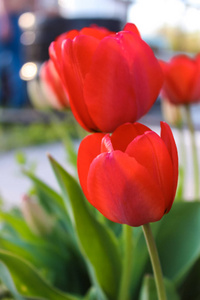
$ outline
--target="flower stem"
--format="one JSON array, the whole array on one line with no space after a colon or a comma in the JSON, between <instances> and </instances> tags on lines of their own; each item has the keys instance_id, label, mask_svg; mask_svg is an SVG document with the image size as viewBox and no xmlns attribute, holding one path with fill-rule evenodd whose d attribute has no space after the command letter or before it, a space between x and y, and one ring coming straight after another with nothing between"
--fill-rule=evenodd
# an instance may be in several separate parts
<instances>
[{"instance_id":1,"label":"flower stem","mask_svg":"<svg viewBox=\"0 0 200 300\"><path fill-rule=\"evenodd\" d=\"M132 264L132 256L133 244L132 231L132 227L131 227L127 225L123 225L123 233L125 245L124 252L124 257L122 273L121 282L119 293L118 300L127 300L129 299L130 285L131 280Z\"/></svg>"},{"instance_id":2,"label":"flower stem","mask_svg":"<svg viewBox=\"0 0 200 300\"><path fill-rule=\"evenodd\" d=\"M193 124L191 116L190 105L185 105L186 118L187 124L191 137L192 151L193 161L194 179L194 190L196 199L199 199L200 189L200 183L199 172L198 155L196 143L195 138L195 131L194 124Z\"/></svg>"},{"instance_id":3,"label":"flower stem","mask_svg":"<svg viewBox=\"0 0 200 300\"><path fill-rule=\"evenodd\" d=\"M159 300L167 300L166 292L165 290L163 276L161 268L161 266L157 250L156 246L152 232L150 225L151 224L146 224L142 226L142 227L146 241L150 257L153 270L154 274L157 291L158 297Z\"/></svg>"},{"instance_id":4,"label":"flower stem","mask_svg":"<svg viewBox=\"0 0 200 300\"><path fill-rule=\"evenodd\" d=\"M179 178L177 190L176 197L176 199L184 201L185 187L185 175L187 171L187 167L186 162L187 162L186 155L184 137L183 128L183 124L182 122L177 126L179 137L180 143L180 147L179 152L180 150L180 156L181 164L179 167Z\"/></svg>"}]
</instances>

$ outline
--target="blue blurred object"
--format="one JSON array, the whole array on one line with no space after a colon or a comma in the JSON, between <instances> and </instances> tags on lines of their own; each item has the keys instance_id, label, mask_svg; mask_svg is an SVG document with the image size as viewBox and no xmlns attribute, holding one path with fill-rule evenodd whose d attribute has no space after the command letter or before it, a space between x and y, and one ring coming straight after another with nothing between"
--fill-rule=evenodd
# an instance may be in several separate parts
<instances>
[{"instance_id":1,"label":"blue blurred object","mask_svg":"<svg viewBox=\"0 0 200 300\"><path fill-rule=\"evenodd\" d=\"M26 83L20 78L19 73L21 67L23 63L23 50L22 46L20 42L21 31L19 27L18 22L19 15L15 14L10 14L9 19L12 31L11 37L7 41L0 40L0 106L7 107L19 108L25 105L27 100L26 89Z\"/></svg>"}]
</instances>

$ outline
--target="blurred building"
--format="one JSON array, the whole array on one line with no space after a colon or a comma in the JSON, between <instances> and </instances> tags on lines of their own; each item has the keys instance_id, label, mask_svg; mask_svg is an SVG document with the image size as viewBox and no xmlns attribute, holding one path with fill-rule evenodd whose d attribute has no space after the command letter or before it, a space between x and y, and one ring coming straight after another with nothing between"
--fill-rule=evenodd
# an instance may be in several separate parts
<instances>
[{"instance_id":1,"label":"blurred building","mask_svg":"<svg viewBox=\"0 0 200 300\"><path fill-rule=\"evenodd\" d=\"M33 9L34 1L14 0L1 0L0 5L0 105L3 106L15 107L17 108L23 106L25 103L27 98L26 93L26 87L24 82L20 79L19 72L21 67L24 61L24 57L23 48L20 41L21 30L18 24L18 20L21 13L27 10Z\"/></svg>"},{"instance_id":2,"label":"blurred building","mask_svg":"<svg viewBox=\"0 0 200 300\"><path fill-rule=\"evenodd\" d=\"M53 0L49 1L41 1L41 3L36 14L36 19L35 26L31 29L25 30L23 43L27 44L27 59L35 61L44 61L48 59L48 48L50 43L60 34L66 31L74 29L78 29L95 24L106 27L113 31L121 30L125 22L126 22L128 5L133 2L128 1L110 0L101 0L101 5L95 0L87 0L83 1L79 0L61 0L55 1ZM34 41L31 45L28 40L34 37ZM48 13L46 8L44 7L48 6Z\"/></svg>"}]
</instances>

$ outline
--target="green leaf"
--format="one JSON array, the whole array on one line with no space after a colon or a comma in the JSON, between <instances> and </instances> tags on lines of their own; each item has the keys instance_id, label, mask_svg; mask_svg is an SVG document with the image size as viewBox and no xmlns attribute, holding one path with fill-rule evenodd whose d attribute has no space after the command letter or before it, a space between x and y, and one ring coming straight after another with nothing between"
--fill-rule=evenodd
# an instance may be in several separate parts
<instances>
[{"instance_id":1,"label":"green leaf","mask_svg":"<svg viewBox=\"0 0 200 300\"><path fill-rule=\"evenodd\" d=\"M6 265L3 264L5 263L0 262L0 278L1 280L5 285L8 289L9 291L16 300L25 300L25 298L20 295L16 289L16 288L13 281L8 269L7 269Z\"/></svg>"},{"instance_id":2,"label":"green leaf","mask_svg":"<svg viewBox=\"0 0 200 300\"><path fill-rule=\"evenodd\" d=\"M100 297L98 289L94 288L96 287L91 287L88 292L84 298L84 300L95 300L100 299Z\"/></svg>"},{"instance_id":3,"label":"green leaf","mask_svg":"<svg viewBox=\"0 0 200 300\"><path fill-rule=\"evenodd\" d=\"M200 240L199 236L200 230L200 202L178 202L173 205L171 210L159 223L159 229L158 233L156 237L156 241L160 258L164 276L178 283L185 277L188 271L192 266L199 256L200 250Z\"/></svg>"},{"instance_id":4,"label":"green leaf","mask_svg":"<svg viewBox=\"0 0 200 300\"><path fill-rule=\"evenodd\" d=\"M133 233L134 231L134 241L133 260L133 266L132 275L131 294L134 300L139 298L138 297L139 289L140 287L144 272L149 256L145 240L141 226L137 228L134 228Z\"/></svg>"},{"instance_id":5,"label":"green leaf","mask_svg":"<svg viewBox=\"0 0 200 300\"><path fill-rule=\"evenodd\" d=\"M183 282L179 288L179 292L181 296L181 300L186 300L190 299L195 300L199 300L200 292L200 256L197 261L194 264L192 268Z\"/></svg>"},{"instance_id":6,"label":"green leaf","mask_svg":"<svg viewBox=\"0 0 200 300\"><path fill-rule=\"evenodd\" d=\"M15 287L19 294L25 297L31 297L31 298L35 297L50 300L48 299L55 300L78 300L78 298L72 296L61 292L55 289L48 284L37 272L29 263L22 259L6 251L0 250L1 271L2 267L2 263L5 264L8 269L14 283ZM11 284L10 278L7 272L7 276L4 275L5 271L5 268L3 268L4 273L0 273L0 277L4 283L10 290L11 287L13 292L15 288ZM17 298L17 300L21 300L24 298Z\"/></svg>"},{"instance_id":7,"label":"green leaf","mask_svg":"<svg viewBox=\"0 0 200 300\"><path fill-rule=\"evenodd\" d=\"M50 236L42 238L34 235L28 230L25 222L18 215L12 216L11 212L3 214L3 225L0 231L1 234L0 239L0 248L15 254L25 259L35 266L42 275L50 282L62 290L70 292L77 292L83 295L90 285L89 281L88 272L84 259L81 253L74 236L72 237L59 223Z\"/></svg>"},{"instance_id":8,"label":"green leaf","mask_svg":"<svg viewBox=\"0 0 200 300\"><path fill-rule=\"evenodd\" d=\"M18 164L21 165L25 165L27 162L26 156L23 152L19 151L15 153L15 158Z\"/></svg>"},{"instance_id":9,"label":"green leaf","mask_svg":"<svg viewBox=\"0 0 200 300\"><path fill-rule=\"evenodd\" d=\"M58 267L63 265L63 263L66 259L53 244L43 243L44 244L35 243L34 240L30 243L19 239L17 238L11 238L9 237L5 238L1 238L0 236L0 249L8 251L12 253L14 253L18 256L22 257L34 265L38 268L51 268L56 270L57 268Z\"/></svg>"},{"instance_id":10,"label":"green leaf","mask_svg":"<svg viewBox=\"0 0 200 300\"><path fill-rule=\"evenodd\" d=\"M45 183L38 178L29 171L25 170L22 172L31 179L34 184L40 201L44 208L45 208L51 213L53 212L54 214L63 215L63 211L65 211L65 206L62 198L59 194ZM65 216L66 216L66 212L65 212Z\"/></svg>"},{"instance_id":11,"label":"green leaf","mask_svg":"<svg viewBox=\"0 0 200 300\"><path fill-rule=\"evenodd\" d=\"M14 235L30 241L34 239L35 237L35 236L31 231L27 225L24 219L21 218L23 217L13 214L12 215L12 211L6 212L0 211L0 218L1 226L3 222L3 226L4 225L1 230L1 237L2 235L2 231L9 231L8 228L12 228L12 235ZM6 229L5 226L5 225L7 225Z\"/></svg>"},{"instance_id":12,"label":"green leaf","mask_svg":"<svg viewBox=\"0 0 200 300\"><path fill-rule=\"evenodd\" d=\"M113 233L107 228L97 221L91 213L86 204L81 188L74 178L69 174L50 156L50 161L63 193L67 208L70 213L71 218L84 253L86 257L89 261L93 268L93 271L100 286L110 299L116 299L120 280L121 270L121 260L117 243L117 241Z\"/></svg>"},{"instance_id":13,"label":"green leaf","mask_svg":"<svg viewBox=\"0 0 200 300\"><path fill-rule=\"evenodd\" d=\"M77 152L75 148L74 142L69 134L66 134L66 129L65 132L64 144L67 154L67 161L74 167L76 167L77 163Z\"/></svg>"},{"instance_id":14,"label":"green leaf","mask_svg":"<svg viewBox=\"0 0 200 300\"><path fill-rule=\"evenodd\" d=\"M145 276L143 283L139 300L158 300L156 287L154 278L151 276ZM180 300L180 298L177 293L173 284L168 280L164 280L165 287L167 296L167 299L172 300Z\"/></svg>"}]
</instances>

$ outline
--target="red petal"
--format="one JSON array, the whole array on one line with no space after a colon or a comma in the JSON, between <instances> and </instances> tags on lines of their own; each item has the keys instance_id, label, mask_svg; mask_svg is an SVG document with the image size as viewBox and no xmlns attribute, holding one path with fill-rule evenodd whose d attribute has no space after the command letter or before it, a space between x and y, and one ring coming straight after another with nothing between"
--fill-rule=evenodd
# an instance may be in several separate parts
<instances>
[{"instance_id":1,"label":"red petal","mask_svg":"<svg viewBox=\"0 0 200 300\"><path fill-rule=\"evenodd\" d=\"M58 73L62 78L62 42L67 39L67 38L72 39L77 35L80 33L76 30L70 30L72 31L66 32L58 36L55 41L51 43L49 49L49 53L50 57L54 63Z\"/></svg>"},{"instance_id":2,"label":"red petal","mask_svg":"<svg viewBox=\"0 0 200 300\"><path fill-rule=\"evenodd\" d=\"M135 33L139 36L140 36L140 33L138 29L135 24L129 23L127 23L124 27L123 31L132 31L130 32Z\"/></svg>"},{"instance_id":3,"label":"red petal","mask_svg":"<svg viewBox=\"0 0 200 300\"><path fill-rule=\"evenodd\" d=\"M169 207L174 199L174 187L173 168L172 161L167 148L165 144L161 138L155 133L151 131L152 132L146 132L144 135L140 136L132 141L127 148L126 153L137 160L137 162L143 166L149 174L149 175L161 191L163 196L165 199L165 208Z\"/></svg>"},{"instance_id":4,"label":"red petal","mask_svg":"<svg viewBox=\"0 0 200 300\"><path fill-rule=\"evenodd\" d=\"M127 31L123 31L113 36L107 37L101 41L96 51L90 73L86 76L85 87L85 100L91 116L94 116L96 125L103 131L111 132L118 126L127 122L135 122L149 110L155 101L159 93L163 80L163 76L161 68L150 47L137 35Z\"/></svg>"},{"instance_id":5,"label":"red petal","mask_svg":"<svg viewBox=\"0 0 200 300\"><path fill-rule=\"evenodd\" d=\"M167 72L169 65L168 67L168 63L162 60L159 60L159 63L162 69L164 74Z\"/></svg>"},{"instance_id":6,"label":"red petal","mask_svg":"<svg viewBox=\"0 0 200 300\"><path fill-rule=\"evenodd\" d=\"M148 127L142 124L138 123L130 124L132 123L127 123L118 127L113 133L111 137L112 145L115 150L120 150L124 153L129 143L133 140L139 135L141 135L145 133L143 132L150 131L151 131Z\"/></svg>"},{"instance_id":7,"label":"red petal","mask_svg":"<svg viewBox=\"0 0 200 300\"><path fill-rule=\"evenodd\" d=\"M50 90L54 97L49 97L48 100L51 104L54 107L59 109L67 107L69 107L69 102L65 91L61 81L60 77L59 77L53 62L49 60L42 65L40 72L40 76L43 81Z\"/></svg>"},{"instance_id":8,"label":"red petal","mask_svg":"<svg viewBox=\"0 0 200 300\"><path fill-rule=\"evenodd\" d=\"M49 47L49 55L55 66L57 71L61 77L60 70L60 66L61 56L60 56L58 51L57 53L56 43L57 42L52 42Z\"/></svg>"},{"instance_id":9,"label":"red petal","mask_svg":"<svg viewBox=\"0 0 200 300\"><path fill-rule=\"evenodd\" d=\"M163 216L165 208L164 200L160 190L146 171L146 169L142 166L133 158L120 151L115 151L111 153L104 153L98 156L91 164L88 175L88 184L89 200L93 206L94 206L106 217L114 222L123 223L133 226L139 226L146 223L159 220Z\"/></svg>"},{"instance_id":10,"label":"red petal","mask_svg":"<svg viewBox=\"0 0 200 300\"><path fill-rule=\"evenodd\" d=\"M185 104L191 102L191 94L193 83L195 78L196 66L194 61L190 58L184 55L180 55L175 57L170 61L168 71L166 74L165 87L166 93L168 97L173 103L178 104Z\"/></svg>"},{"instance_id":11,"label":"red petal","mask_svg":"<svg viewBox=\"0 0 200 300\"><path fill-rule=\"evenodd\" d=\"M178 178L178 156L177 149L173 135L171 130L168 124L164 122L161 122L161 137L165 144L169 152L171 158L173 169L173 192L173 197L175 197L176 190L177 186ZM173 202L173 200L168 210L169 211Z\"/></svg>"},{"instance_id":12,"label":"red petal","mask_svg":"<svg viewBox=\"0 0 200 300\"><path fill-rule=\"evenodd\" d=\"M60 35L57 39L58 40L59 38L61 45L62 43L62 41L68 38L72 40L78 35L79 35L79 31L74 29L75 30L72 30Z\"/></svg>"},{"instance_id":13,"label":"red petal","mask_svg":"<svg viewBox=\"0 0 200 300\"><path fill-rule=\"evenodd\" d=\"M62 46L63 52L62 50L63 56L62 60L63 62L63 72L65 83L69 97L70 102L70 106L75 117L82 127L88 130L97 130L97 129L88 112L83 94L83 79L85 68L86 68L83 59L86 56L83 48L82 60L79 62L80 57L76 55L81 55L78 49L78 41L74 46L73 42L69 39L68 39L63 42ZM88 46L88 55L92 48L94 39L92 38L88 38L88 45L92 44L91 48ZM91 39L93 40L90 44Z\"/></svg>"},{"instance_id":14,"label":"red petal","mask_svg":"<svg viewBox=\"0 0 200 300\"><path fill-rule=\"evenodd\" d=\"M84 138L81 143L79 147L77 161L77 167L79 178L80 183L84 193L88 199L87 182L88 172L90 165L94 158L98 156L101 152L101 145L102 139L105 135L100 133L95 133Z\"/></svg>"},{"instance_id":15,"label":"red petal","mask_svg":"<svg viewBox=\"0 0 200 300\"><path fill-rule=\"evenodd\" d=\"M154 103L157 98L163 83L163 73L159 63L157 59L156 59L152 50L139 36L130 32L124 32L118 35L123 46L123 52L124 56L128 62L131 75L132 84L134 85L135 97L137 104L137 119L138 119L148 112Z\"/></svg>"},{"instance_id":16,"label":"red petal","mask_svg":"<svg viewBox=\"0 0 200 300\"><path fill-rule=\"evenodd\" d=\"M200 79L200 54L196 56L194 60L196 65L196 70L195 77L193 81L193 86L191 92L191 99L193 99L195 103L196 102L200 101L200 83L199 85Z\"/></svg>"},{"instance_id":17,"label":"red petal","mask_svg":"<svg viewBox=\"0 0 200 300\"><path fill-rule=\"evenodd\" d=\"M98 39L99 40L100 40L109 35L113 33L105 28L96 26L92 26L94 27L87 27L83 28L80 32L80 34L84 35L91 36Z\"/></svg>"},{"instance_id":18,"label":"red petal","mask_svg":"<svg viewBox=\"0 0 200 300\"><path fill-rule=\"evenodd\" d=\"M118 126L126 122L136 121L137 112L135 102L135 92L133 88L133 82L131 82L130 74L127 62L122 53L120 43L113 37L107 37L101 41L96 51L91 69L85 80L84 91L85 100L90 114L95 121L95 123L101 131L111 132Z\"/></svg>"},{"instance_id":19,"label":"red petal","mask_svg":"<svg viewBox=\"0 0 200 300\"><path fill-rule=\"evenodd\" d=\"M86 36L80 35L76 37L73 42L73 49L74 55L77 65L78 69L79 68L80 75L82 78L82 82L89 71L91 67L93 56L99 44L99 40L96 38L90 36Z\"/></svg>"}]
</instances>

